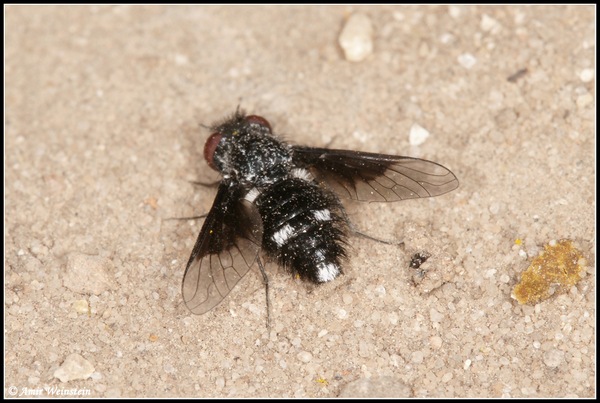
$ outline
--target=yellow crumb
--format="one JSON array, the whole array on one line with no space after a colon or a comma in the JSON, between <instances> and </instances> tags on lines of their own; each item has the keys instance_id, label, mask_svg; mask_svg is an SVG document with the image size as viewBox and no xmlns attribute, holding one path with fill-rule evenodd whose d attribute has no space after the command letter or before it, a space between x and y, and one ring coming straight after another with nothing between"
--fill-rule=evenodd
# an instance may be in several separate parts
<instances>
[{"instance_id":1,"label":"yellow crumb","mask_svg":"<svg viewBox=\"0 0 600 403\"><path fill-rule=\"evenodd\" d=\"M553 242L544 246L544 251L537 257L533 261L526 271L522 275L521 282L516 285L513 291L513 294L520 304L536 304L550 297L556 291L564 292L577 283L581 278L581 273L584 271L585 261L580 251L574 247L570 240L562 240L556 243Z\"/></svg>"}]
</instances>

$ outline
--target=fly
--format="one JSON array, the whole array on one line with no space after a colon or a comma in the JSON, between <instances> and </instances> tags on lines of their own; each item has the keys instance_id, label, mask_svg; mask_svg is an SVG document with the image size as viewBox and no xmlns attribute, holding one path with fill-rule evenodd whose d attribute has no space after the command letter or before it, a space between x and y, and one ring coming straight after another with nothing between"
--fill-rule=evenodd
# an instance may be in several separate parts
<instances>
[{"instance_id":1,"label":"fly","mask_svg":"<svg viewBox=\"0 0 600 403\"><path fill-rule=\"evenodd\" d=\"M442 165L422 159L364 152L291 145L273 135L271 126L266 119L237 110L233 116L212 127L214 133L205 141L204 156L208 165L222 176L215 199L200 232L186 267L182 286L183 300L193 314L204 314L221 302L257 261L266 279L259 257L260 251L296 276L314 283L330 282L342 273L342 263L346 255L346 246L349 223L339 197L365 202L390 202L408 199L438 196L456 189L459 184L455 175Z\"/></svg>"}]
</instances>

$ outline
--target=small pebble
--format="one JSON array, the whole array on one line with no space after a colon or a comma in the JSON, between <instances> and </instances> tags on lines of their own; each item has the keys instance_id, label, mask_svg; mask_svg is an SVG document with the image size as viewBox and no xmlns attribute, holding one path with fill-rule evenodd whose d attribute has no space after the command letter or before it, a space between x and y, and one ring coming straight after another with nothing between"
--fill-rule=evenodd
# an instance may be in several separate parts
<instances>
[{"instance_id":1,"label":"small pebble","mask_svg":"<svg viewBox=\"0 0 600 403\"><path fill-rule=\"evenodd\" d=\"M484 31L487 32L496 33L500 31L500 25L498 21L491 17L486 14L485 13L482 17L480 24L480 28Z\"/></svg>"},{"instance_id":2,"label":"small pebble","mask_svg":"<svg viewBox=\"0 0 600 403\"><path fill-rule=\"evenodd\" d=\"M418 124L414 123L410 129L409 138L409 142L411 146L418 146L424 143L430 135L429 131L428 131Z\"/></svg>"},{"instance_id":3,"label":"small pebble","mask_svg":"<svg viewBox=\"0 0 600 403\"><path fill-rule=\"evenodd\" d=\"M453 377L453 375L450 371L442 376L442 382L445 383L449 382Z\"/></svg>"},{"instance_id":4,"label":"small pebble","mask_svg":"<svg viewBox=\"0 0 600 403\"><path fill-rule=\"evenodd\" d=\"M80 314L84 314L88 313L89 306L87 301L85 300L77 300L72 304L73 308L76 312Z\"/></svg>"},{"instance_id":5,"label":"small pebble","mask_svg":"<svg viewBox=\"0 0 600 403\"><path fill-rule=\"evenodd\" d=\"M587 107L588 106L593 104L594 100L592 95L588 93L578 96L576 101L578 108L582 109Z\"/></svg>"},{"instance_id":6,"label":"small pebble","mask_svg":"<svg viewBox=\"0 0 600 403\"><path fill-rule=\"evenodd\" d=\"M413 351L411 355L411 362L415 364L419 364L423 362L424 356L423 352L419 351Z\"/></svg>"},{"instance_id":7,"label":"small pebble","mask_svg":"<svg viewBox=\"0 0 600 403\"><path fill-rule=\"evenodd\" d=\"M80 253L71 253L67 259L67 265L63 281L65 286L72 291L81 294L89 294L98 295L105 291L110 290L115 288L114 277L114 264L108 259L97 256L88 255Z\"/></svg>"},{"instance_id":8,"label":"small pebble","mask_svg":"<svg viewBox=\"0 0 600 403\"><path fill-rule=\"evenodd\" d=\"M565 353L560 350L554 349L545 353L543 357L543 360L546 365L551 368L556 368L564 362Z\"/></svg>"},{"instance_id":9,"label":"small pebble","mask_svg":"<svg viewBox=\"0 0 600 403\"><path fill-rule=\"evenodd\" d=\"M62 365L54 372L53 376L64 383L72 380L89 378L95 370L92 364L79 354L76 353L68 355Z\"/></svg>"},{"instance_id":10,"label":"small pebble","mask_svg":"<svg viewBox=\"0 0 600 403\"><path fill-rule=\"evenodd\" d=\"M438 323L442 321L444 317L444 315L436 310L432 308L431 310L430 308L430 316L431 322Z\"/></svg>"},{"instance_id":11,"label":"small pebble","mask_svg":"<svg viewBox=\"0 0 600 403\"><path fill-rule=\"evenodd\" d=\"M430 339L431 348L438 349L442 346L443 341L441 337L437 336L432 336Z\"/></svg>"},{"instance_id":12,"label":"small pebble","mask_svg":"<svg viewBox=\"0 0 600 403\"><path fill-rule=\"evenodd\" d=\"M590 82L594 79L595 74L594 69L587 68L587 69L582 70L579 75L580 80L585 83Z\"/></svg>"},{"instance_id":13,"label":"small pebble","mask_svg":"<svg viewBox=\"0 0 600 403\"><path fill-rule=\"evenodd\" d=\"M377 296L382 297L386 295L386 291L384 286L382 285L380 285L376 287L374 291Z\"/></svg>"},{"instance_id":14,"label":"small pebble","mask_svg":"<svg viewBox=\"0 0 600 403\"><path fill-rule=\"evenodd\" d=\"M373 50L373 28L372 23L369 17L363 14L358 13L350 16L346 22L339 37L339 43L343 50L347 61L358 62L362 61L372 54Z\"/></svg>"},{"instance_id":15,"label":"small pebble","mask_svg":"<svg viewBox=\"0 0 600 403\"><path fill-rule=\"evenodd\" d=\"M176 65L181 66L186 65L189 63L189 59L186 55L177 53L177 54L174 55L174 60Z\"/></svg>"},{"instance_id":16,"label":"small pebble","mask_svg":"<svg viewBox=\"0 0 600 403\"><path fill-rule=\"evenodd\" d=\"M473 55L469 53L464 53L466 54L462 54L458 57L458 61L461 66L467 69L472 69L470 68L474 67L477 62L477 60Z\"/></svg>"},{"instance_id":17,"label":"small pebble","mask_svg":"<svg viewBox=\"0 0 600 403\"><path fill-rule=\"evenodd\" d=\"M312 354L306 351L301 351L303 352L298 353L297 358L301 361L305 363L307 363L311 361L312 359Z\"/></svg>"},{"instance_id":18,"label":"small pebble","mask_svg":"<svg viewBox=\"0 0 600 403\"><path fill-rule=\"evenodd\" d=\"M413 393L411 387L403 382L401 379L387 376L379 377L375 377L362 378L351 382L345 385L340 392L339 397L346 398L392 398L396 399L413 397Z\"/></svg>"}]
</instances>

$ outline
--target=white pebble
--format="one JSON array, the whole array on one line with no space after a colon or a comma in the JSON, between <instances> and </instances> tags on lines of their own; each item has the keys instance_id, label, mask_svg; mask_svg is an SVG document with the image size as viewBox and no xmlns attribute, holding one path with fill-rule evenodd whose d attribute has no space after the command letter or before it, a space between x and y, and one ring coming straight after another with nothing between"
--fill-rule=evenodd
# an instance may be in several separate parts
<instances>
[{"instance_id":1,"label":"white pebble","mask_svg":"<svg viewBox=\"0 0 600 403\"><path fill-rule=\"evenodd\" d=\"M395 21L402 21L405 19L405 15L402 12L398 11L394 11L392 15L392 16Z\"/></svg>"},{"instance_id":2,"label":"white pebble","mask_svg":"<svg viewBox=\"0 0 600 403\"><path fill-rule=\"evenodd\" d=\"M312 359L312 354L306 351L301 351L303 352L298 353L297 358L301 361L305 363L307 363L311 361Z\"/></svg>"},{"instance_id":3,"label":"white pebble","mask_svg":"<svg viewBox=\"0 0 600 403\"><path fill-rule=\"evenodd\" d=\"M427 130L415 122L410 129L409 138L409 142L411 146L418 146L422 144L426 141L430 134Z\"/></svg>"},{"instance_id":4,"label":"white pebble","mask_svg":"<svg viewBox=\"0 0 600 403\"><path fill-rule=\"evenodd\" d=\"M81 294L91 294L98 295L105 291L110 290L115 288L114 279L114 264L108 259L97 256L88 255L80 253L73 253L68 256L66 269L64 279L64 285L72 291Z\"/></svg>"},{"instance_id":5,"label":"white pebble","mask_svg":"<svg viewBox=\"0 0 600 403\"><path fill-rule=\"evenodd\" d=\"M593 96L588 93L578 96L576 101L578 108L582 109L593 104L594 100Z\"/></svg>"},{"instance_id":6,"label":"white pebble","mask_svg":"<svg viewBox=\"0 0 600 403\"><path fill-rule=\"evenodd\" d=\"M462 14L461 8L460 7L455 5L452 5L448 7L448 11L451 17L456 19L457 18Z\"/></svg>"},{"instance_id":7,"label":"white pebble","mask_svg":"<svg viewBox=\"0 0 600 403\"><path fill-rule=\"evenodd\" d=\"M174 55L174 60L176 65L182 66L187 64L189 63L189 59L186 55L177 53L177 54Z\"/></svg>"},{"instance_id":8,"label":"white pebble","mask_svg":"<svg viewBox=\"0 0 600 403\"><path fill-rule=\"evenodd\" d=\"M500 25L498 21L491 17L485 14L482 17L480 24L480 27L483 31L488 32L497 33L500 29Z\"/></svg>"},{"instance_id":9,"label":"white pebble","mask_svg":"<svg viewBox=\"0 0 600 403\"><path fill-rule=\"evenodd\" d=\"M555 349L549 351L544 354L543 359L544 362L548 367L555 368L562 364L564 360L565 355L564 351L563 351Z\"/></svg>"},{"instance_id":10,"label":"white pebble","mask_svg":"<svg viewBox=\"0 0 600 403\"><path fill-rule=\"evenodd\" d=\"M590 82L594 79L595 73L594 74L594 69L589 68L585 68L587 69L582 70L579 75L580 80L585 83Z\"/></svg>"},{"instance_id":11,"label":"white pebble","mask_svg":"<svg viewBox=\"0 0 600 403\"><path fill-rule=\"evenodd\" d=\"M467 69L471 69L477 63L477 59L472 54L468 53L463 53L465 54L461 54L458 58L458 61L461 66Z\"/></svg>"},{"instance_id":12,"label":"white pebble","mask_svg":"<svg viewBox=\"0 0 600 403\"><path fill-rule=\"evenodd\" d=\"M360 62L367 58L373 51L373 27L370 18L363 14L358 13L350 16L346 22L339 37L339 43L343 50L347 60L354 62Z\"/></svg>"},{"instance_id":13,"label":"white pebble","mask_svg":"<svg viewBox=\"0 0 600 403\"><path fill-rule=\"evenodd\" d=\"M346 384L341 390L338 397L348 399L352 399L373 400L374 397L386 399L406 399L413 396L412 388L407 385L399 377L385 376L381 376L368 374L368 371L363 371L364 378L357 379Z\"/></svg>"},{"instance_id":14,"label":"white pebble","mask_svg":"<svg viewBox=\"0 0 600 403\"><path fill-rule=\"evenodd\" d=\"M77 301L73 302L72 306L75 311L76 312L80 314L84 314L88 313L89 306L87 301L85 300L75 300Z\"/></svg>"},{"instance_id":15,"label":"white pebble","mask_svg":"<svg viewBox=\"0 0 600 403\"><path fill-rule=\"evenodd\" d=\"M455 37L451 34L449 33L445 33L440 36L440 42L444 44L448 44L452 43L455 39Z\"/></svg>"},{"instance_id":16,"label":"white pebble","mask_svg":"<svg viewBox=\"0 0 600 403\"><path fill-rule=\"evenodd\" d=\"M72 380L89 378L95 370L92 364L80 355L76 353L68 355L62 365L54 372L53 376L64 383Z\"/></svg>"},{"instance_id":17,"label":"white pebble","mask_svg":"<svg viewBox=\"0 0 600 403\"><path fill-rule=\"evenodd\" d=\"M432 336L430 339L430 343L433 349L439 349L442 345L443 341L441 337L437 336Z\"/></svg>"},{"instance_id":18,"label":"white pebble","mask_svg":"<svg viewBox=\"0 0 600 403\"><path fill-rule=\"evenodd\" d=\"M494 215L497 214L500 210L500 205L501 204L493 202L489 207L489 211Z\"/></svg>"},{"instance_id":19,"label":"white pebble","mask_svg":"<svg viewBox=\"0 0 600 403\"><path fill-rule=\"evenodd\" d=\"M484 272L484 278L489 279L493 278L495 275L497 271L496 269L489 269Z\"/></svg>"},{"instance_id":20,"label":"white pebble","mask_svg":"<svg viewBox=\"0 0 600 403\"><path fill-rule=\"evenodd\" d=\"M444 317L444 315L433 308L431 309L430 310L430 318L431 322L438 323L442 321Z\"/></svg>"},{"instance_id":21,"label":"white pebble","mask_svg":"<svg viewBox=\"0 0 600 403\"><path fill-rule=\"evenodd\" d=\"M411 355L411 362L417 364L419 364L423 362L424 356L423 352L421 351L414 351Z\"/></svg>"}]
</instances>

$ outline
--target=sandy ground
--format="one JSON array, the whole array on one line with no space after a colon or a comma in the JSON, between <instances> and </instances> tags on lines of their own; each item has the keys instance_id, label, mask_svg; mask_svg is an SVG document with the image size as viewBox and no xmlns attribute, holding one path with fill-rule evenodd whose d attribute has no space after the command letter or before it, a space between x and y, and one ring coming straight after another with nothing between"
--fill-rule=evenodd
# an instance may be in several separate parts
<instances>
[{"instance_id":1,"label":"sandy ground","mask_svg":"<svg viewBox=\"0 0 600 403\"><path fill-rule=\"evenodd\" d=\"M10 6L5 9L5 396L55 396L78 393L94 397L262 397L410 396L421 397L595 397L595 11L593 7L328 7L83 7ZM460 180L460 188L441 197L384 204L346 204L354 225L372 236L405 241L404 248L353 237L344 277L318 288L295 279L272 263L267 265L271 286L272 329L266 329L264 290L258 270L252 270L222 304L203 316L191 315L181 300L180 278L203 221L164 220L206 213L216 190L193 186L189 181L217 179L201 157L208 125L234 111L239 102L249 112L266 116L277 132L293 143L416 156L433 160L450 167ZM510 295L521 274L548 241L571 238L587 259L586 277L571 289L534 306L519 305ZM366 13L373 25L374 52L363 62L349 63L337 42L345 20L354 12ZM433 255L423 266L425 283L416 284L409 257L420 249ZM431 133L419 147L408 143L413 123Z\"/></svg>"}]
</instances>

